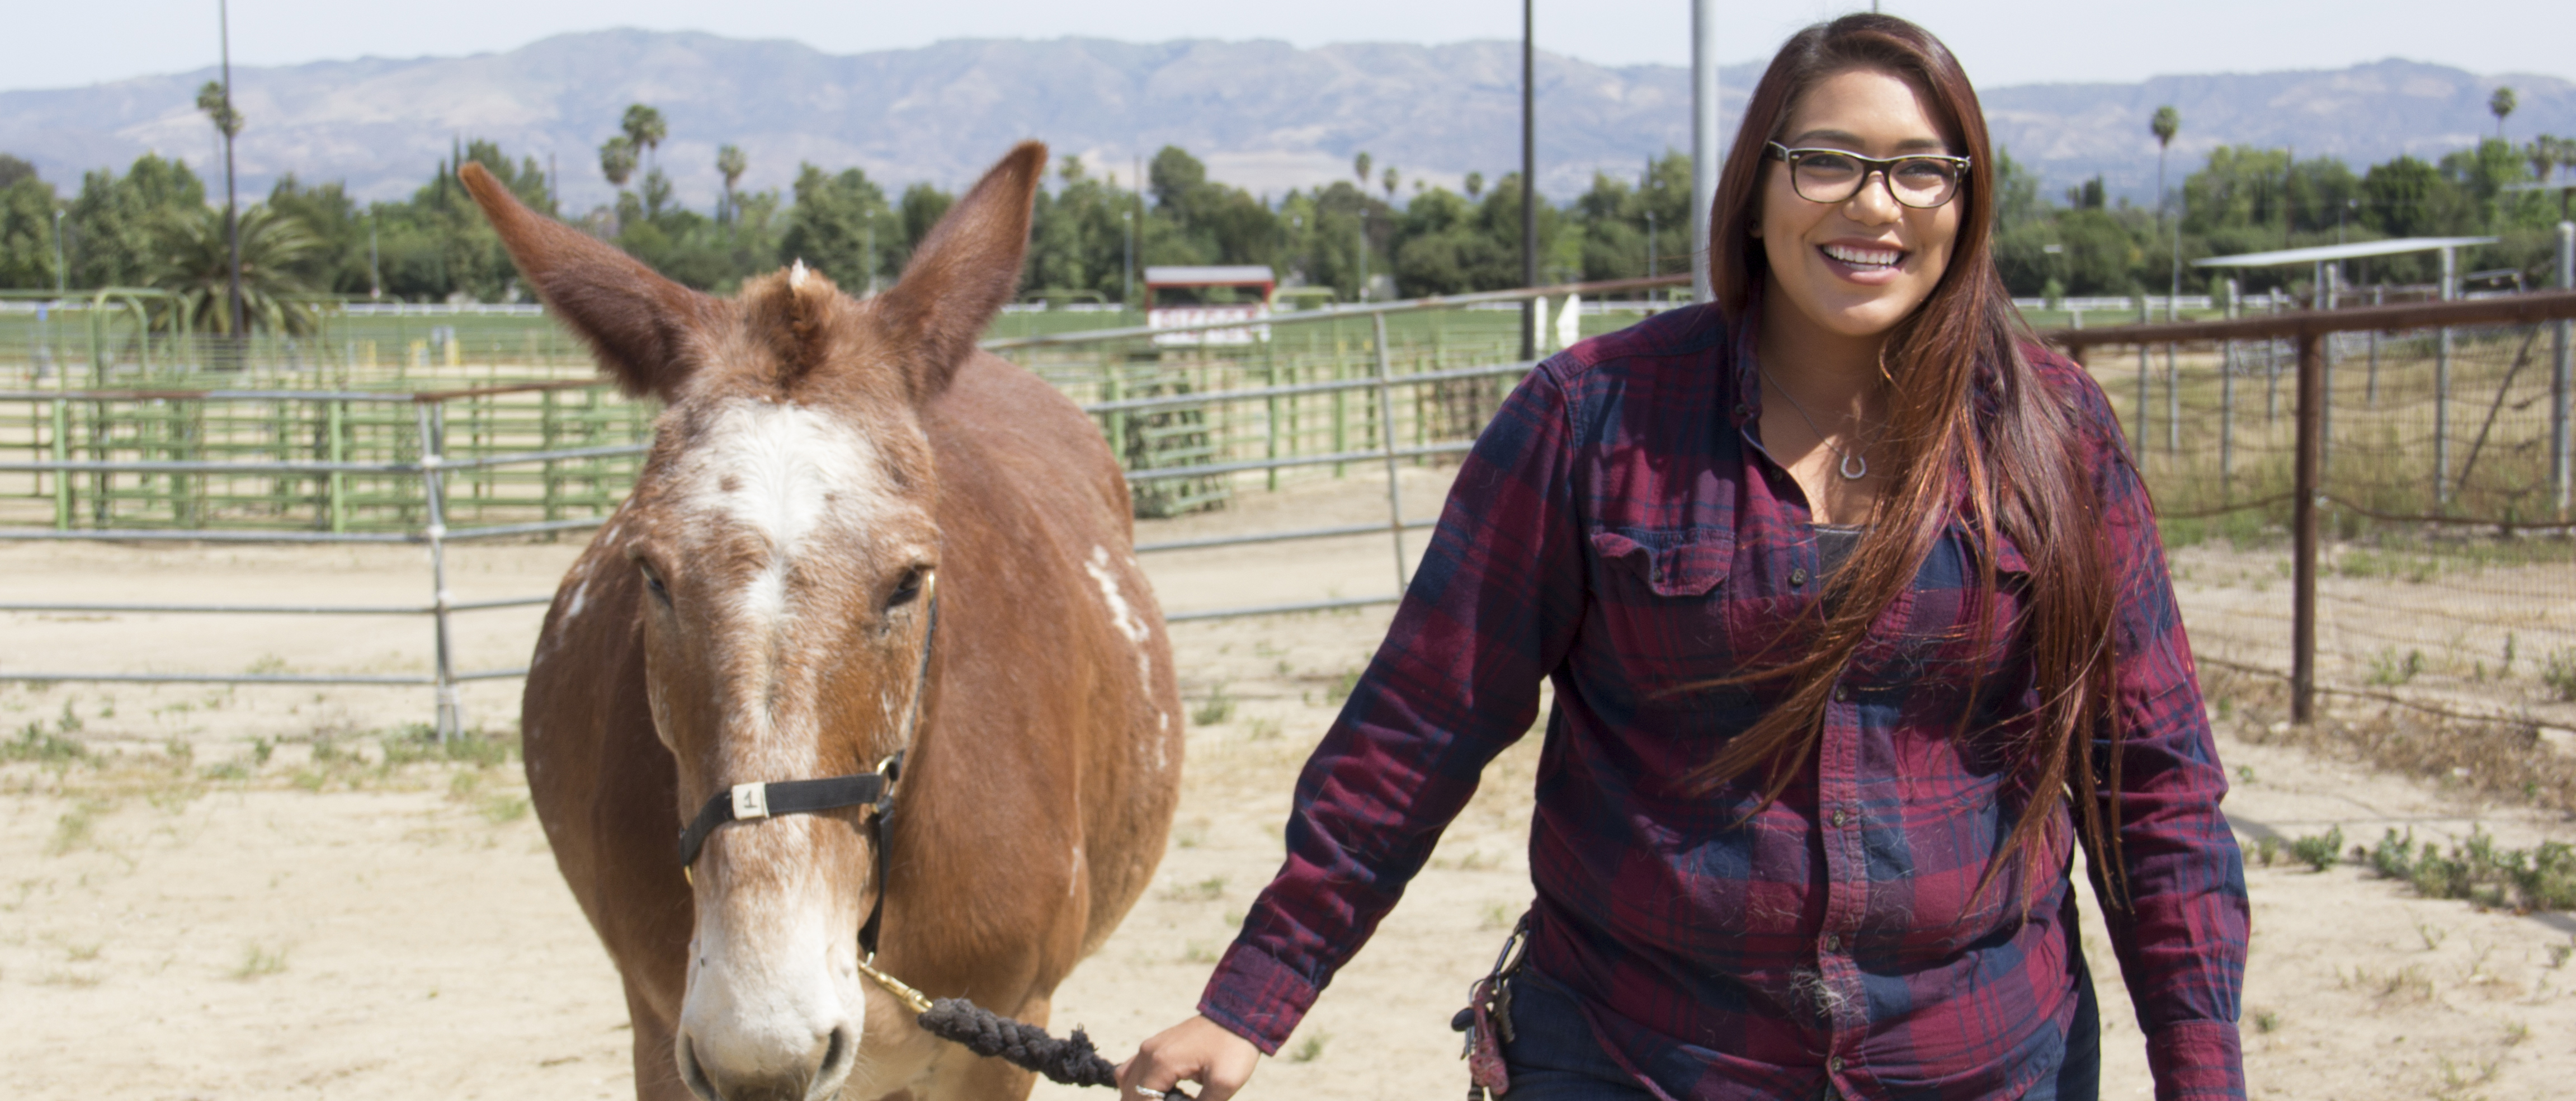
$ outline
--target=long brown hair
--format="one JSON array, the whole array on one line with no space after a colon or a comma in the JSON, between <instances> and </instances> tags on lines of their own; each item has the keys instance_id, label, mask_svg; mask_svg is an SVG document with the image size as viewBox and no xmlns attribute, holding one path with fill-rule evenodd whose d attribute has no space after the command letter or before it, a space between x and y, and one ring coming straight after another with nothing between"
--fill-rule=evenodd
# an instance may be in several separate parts
<instances>
[{"instance_id":1,"label":"long brown hair","mask_svg":"<svg viewBox=\"0 0 2576 1101\"><path fill-rule=\"evenodd\" d=\"M1775 801L1815 754L1826 701L1873 624L1912 581L1955 513L1985 549L1976 575L1978 650L1984 652L2006 626L1991 622L1998 537L2010 537L2030 561L2026 610L2019 623L2040 705L2024 737L2006 747L2030 800L1980 883L1990 883L2017 851L2037 873L2060 795L2071 790L2081 838L2115 888L2121 884L2116 829L2101 821L2101 798L2118 794L2120 735L2114 692L2111 628L2115 603L2085 435L2069 395L2051 393L2019 350L2032 336L2015 311L1992 261L1993 159L1982 108L1956 58L1927 30L1890 15L1856 14L1808 27L1785 43L1755 89L1721 177L1710 224L1712 279L1719 307L1734 325L1747 323L1769 267L1755 236L1767 149L1804 93L1829 76L1854 69L1884 70L1903 78L1922 95L1954 153L1973 160L1955 202L1963 206L1948 266L1926 301L1891 330L1882 355L1883 455L1892 476L1867 533L1828 587L1836 595L1811 650L1726 680L1779 679L1789 682L1785 701L1727 744L1689 778L1702 792L1759 773L1763 806ZM1958 732L1965 737L1981 693L1973 687ZM2104 774L2097 780L2095 738L2105 738Z\"/></svg>"}]
</instances>

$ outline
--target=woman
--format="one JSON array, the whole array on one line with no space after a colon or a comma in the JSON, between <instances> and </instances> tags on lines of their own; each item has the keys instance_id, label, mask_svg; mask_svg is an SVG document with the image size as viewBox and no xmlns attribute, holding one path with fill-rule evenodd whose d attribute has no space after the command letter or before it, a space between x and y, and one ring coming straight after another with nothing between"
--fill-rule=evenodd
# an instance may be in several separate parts
<instances>
[{"instance_id":1,"label":"woman","mask_svg":"<svg viewBox=\"0 0 2576 1101\"><path fill-rule=\"evenodd\" d=\"M1223 1101L1286 1036L1418 869L1488 761L1530 725L1542 676L1556 687L1537 784L1527 965L1511 978L1510 1101L1568 1098L2075 1098L2096 1094L2098 1025L2068 877L2074 844L2085 844L2161 1097L2243 1097L2236 1019L2248 923L2241 860L2218 806L2224 788L2148 502L2100 388L2028 338L1990 260L1993 184L1982 112L1956 60L1926 31L1893 17L1855 15L1804 30L1784 47L1751 97L1711 218L1715 307L1674 311L1549 359L1512 395L1463 467L1434 543L1378 655L1299 780L1285 866L1255 904L1191 1019L1149 1040L1121 1075L1130 1099L1192 1079Z\"/></svg>"}]
</instances>

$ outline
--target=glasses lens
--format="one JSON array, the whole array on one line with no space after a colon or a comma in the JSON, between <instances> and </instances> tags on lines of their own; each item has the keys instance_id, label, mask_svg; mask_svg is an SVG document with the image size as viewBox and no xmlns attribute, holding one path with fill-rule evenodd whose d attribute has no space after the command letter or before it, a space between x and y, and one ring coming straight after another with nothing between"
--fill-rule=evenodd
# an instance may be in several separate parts
<instances>
[{"instance_id":1,"label":"glasses lens","mask_svg":"<svg viewBox=\"0 0 2576 1101\"><path fill-rule=\"evenodd\" d=\"M1920 208L1939 206L1953 196L1960 180L1959 167L1953 162L1928 158L1913 158L1897 162L1890 174L1890 187L1896 198L1906 205Z\"/></svg>"},{"instance_id":2,"label":"glasses lens","mask_svg":"<svg viewBox=\"0 0 2576 1101\"><path fill-rule=\"evenodd\" d=\"M1802 152L1794 163L1792 181L1801 197L1818 202L1837 202L1845 200L1853 194L1864 174L1861 162L1855 157L1829 152Z\"/></svg>"}]
</instances>

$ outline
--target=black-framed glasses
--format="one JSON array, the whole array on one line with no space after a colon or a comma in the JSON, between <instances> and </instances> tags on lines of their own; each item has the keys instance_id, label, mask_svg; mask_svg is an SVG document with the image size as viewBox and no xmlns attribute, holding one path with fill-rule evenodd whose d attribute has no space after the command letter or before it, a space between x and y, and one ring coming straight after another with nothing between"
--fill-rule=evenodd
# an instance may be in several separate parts
<instances>
[{"instance_id":1,"label":"black-framed glasses","mask_svg":"<svg viewBox=\"0 0 2576 1101\"><path fill-rule=\"evenodd\" d=\"M1767 143L1769 156L1788 163L1793 190L1804 200L1835 205L1855 198L1873 174L1883 175L1891 195L1899 204L1916 209L1937 208L1954 198L1971 167L1970 158L1944 155L1919 154L1880 159L1831 148L1788 148L1775 141Z\"/></svg>"}]
</instances>

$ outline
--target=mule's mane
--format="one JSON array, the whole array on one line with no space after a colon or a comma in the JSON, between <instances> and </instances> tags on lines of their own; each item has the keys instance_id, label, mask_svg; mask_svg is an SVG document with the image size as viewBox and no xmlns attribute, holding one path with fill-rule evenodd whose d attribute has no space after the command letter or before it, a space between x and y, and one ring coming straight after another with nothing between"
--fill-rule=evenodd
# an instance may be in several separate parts
<instances>
[{"instance_id":1,"label":"mule's mane","mask_svg":"<svg viewBox=\"0 0 2576 1101\"><path fill-rule=\"evenodd\" d=\"M797 261L789 270L748 282L738 300L747 334L768 352L774 367L770 381L780 396L791 396L832 357L844 300L830 279Z\"/></svg>"}]
</instances>

